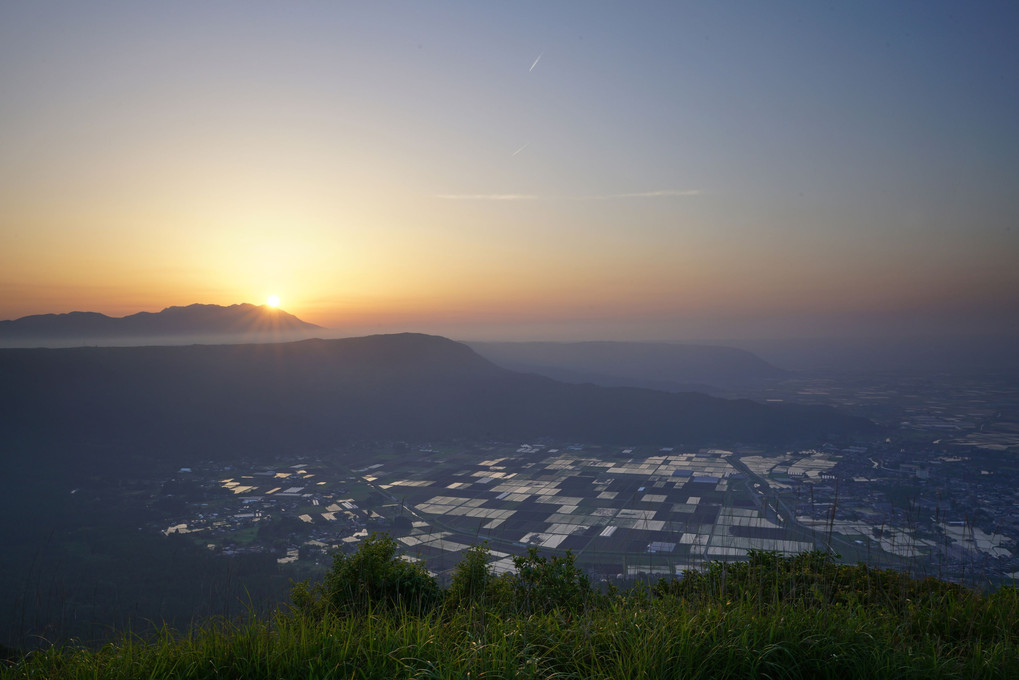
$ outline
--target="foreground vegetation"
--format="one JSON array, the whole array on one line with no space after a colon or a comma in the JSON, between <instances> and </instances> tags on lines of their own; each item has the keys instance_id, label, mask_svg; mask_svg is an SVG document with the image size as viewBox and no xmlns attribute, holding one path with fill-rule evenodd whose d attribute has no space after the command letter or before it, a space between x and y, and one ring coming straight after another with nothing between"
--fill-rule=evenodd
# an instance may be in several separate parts
<instances>
[{"instance_id":1,"label":"foreground vegetation","mask_svg":"<svg viewBox=\"0 0 1019 680\"><path fill-rule=\"evenodd\" d=\"M339 555L323 583L296 585L290 611L240 623L214 622L180 635L165 630L155 641L129 638L94 651L67 646L33 653L1 672L9 678L624 678L1019 678L1019 591L1007 586L988 595L934 579L916 580L901 573L837 564L829 554L814 552L788 558L765 552L750 552L748 562L713 564L705 571L627 591L597 591L574 564L572 555L545 557L534 550L515 560L516 574L496 577L489 571L485 546L472 548L458 566L449 588L442 591L421 565L399 559L393 538L373 535L354 555Z\"/></svg>"}]
</instances>

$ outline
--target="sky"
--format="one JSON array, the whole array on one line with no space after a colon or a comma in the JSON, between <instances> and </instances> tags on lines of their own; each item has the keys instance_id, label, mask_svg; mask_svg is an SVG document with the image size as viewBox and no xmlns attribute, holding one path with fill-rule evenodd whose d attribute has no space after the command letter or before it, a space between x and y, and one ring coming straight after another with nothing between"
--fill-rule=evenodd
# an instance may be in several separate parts
<instances>
[{"instance_id":1,"label":"sky","mask_svg":"<svg viewBox=\"0 0 1019 680\"><path fill-rule=\"evenodd\" d=\"M283 309L342 334L421 330L464 339L628 339L635 340L1019 333L1019 5L1012 2L317 2L63 2L10 0L0 6L0 319L81 309L118 316L175 305L257 303L278 294Z\"/></svg>"}]
</instances>

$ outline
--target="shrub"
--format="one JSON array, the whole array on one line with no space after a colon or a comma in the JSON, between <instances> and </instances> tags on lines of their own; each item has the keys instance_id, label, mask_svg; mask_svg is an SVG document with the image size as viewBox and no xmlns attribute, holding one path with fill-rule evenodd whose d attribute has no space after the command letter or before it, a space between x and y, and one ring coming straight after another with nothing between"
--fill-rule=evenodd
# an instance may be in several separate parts
<instances>
[{"instance_id":1,"label":"shrub","mask_svg":"<svg viewBox=\"0 0 1019 680\"><path fill-rule=\"evenodd\" d=\"M975 594L959 585L933 579L915 579L900 571L873 569L865 565L844 565L836 563L837 555L820 551L813 551L785 557L777 552L750 550L746 562L712 562L705 571L685 571L682 578L669 581L661 578L654 588L654 593L659 597L672 596L696 602L739 602L767 608L785 603L806 608L821 607L878 607L900 616L911 610L924 610L924 604L938 607L939 603L971 599Z\"/></svg>"},{"instance_id":2,"label":"shrub","mask_svg":"<svg viewBox=\"0 0 1019 680\"><path fill-rule=\"evenodd\" d=\"M490 588L495 578L491 568L488 564L489 550L486 543L469 548L454 570L448 592L449 601L456 606L463 606L482 605L487 602Z\"/></svg>"},{"instance_id":3,"label":"shrub","mask_svg":"<svg viewBox=\"0 0 1019 680\"><path fill-rule=\"evenodd\" d=\"M441 592L436 582L422 564L408 562L398 557L396 540L388 535L374 533L362 543L357 552L349 555L341 553L336 555L332 566L321 584L311 587L306 583L297 584L290 594L295 608L307 614L319 614L330 611L340 614L358 614L377 609L401 609L421 614L432 609L441 600Z\"/></svg>"},{"instance_id":4,"label":"shrub","mask_svg":"<svg viewBox=\"0 0 1019 680\"><path fill-rule=\"evenodd\" d=\"M589 579L583 571L575 566L575 557L569 549L563 556L554 556L550 559L540 555L537 548L530 547L526 556L517 556L512 559L518 574L512 580L517 608L524 613L529 613L554 610L577 611L587 605L593 594Z\"/></svg>"}]
</instances>

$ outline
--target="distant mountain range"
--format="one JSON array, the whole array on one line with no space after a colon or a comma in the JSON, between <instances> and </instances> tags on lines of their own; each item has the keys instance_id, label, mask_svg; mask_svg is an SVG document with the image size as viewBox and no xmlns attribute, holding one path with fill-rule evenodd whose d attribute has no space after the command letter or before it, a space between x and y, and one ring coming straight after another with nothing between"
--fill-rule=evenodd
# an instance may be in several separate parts
<instances>
[{"instance_id":1,"label":"distant mountain range","mask_svg":"<svg viewBox=\"0 0 1019 680\"><path fill-rule=\"evenodd\" d=\"M535 373L570 383L590 383L606 386L633 386L670 391L692 391L709 392L716 388L747 387L786 378L789 374L747 351L723 346L629 342L470 342L470 346L481 355L499 365L513 370Z\"/></svg>"},{"instance_id":2,"label":"distant mountain range","mask_svg":"<svg viewBox=\"0 0 1019 680\"><path fill-rule=\"evenodd\" d=\"M7 439L6 450L29 450L42 443L49 450L82 451L82 444L130 452L132 456L222 459L285 454L308 450L333 450L347 442L371 440L450 440L459 438L525 441L546 437L567 441L692 446L726 446L741 442L789 444L875 432L873 423L826 408L717 399L703 394L662 392L647 389L568 384L498 367L462 344L436 336L402 334L346 339L267 344L0 350L0 443Z\"/></svg>"},{"instance_id":3,"label":"distant mountain range","mask_svg":"<svg viewBox=\"0 0 1019 680\"><path fill-rule=\"evenodd\" d=\"M138 344L142 341L181 338L207 339L240 336L251 338L292 339L299 336L304 337L322 329L281 310L266 306L239 304L228 306L194 304L186 306L171 306L157 313L142 312L123 317L112 317L93 312L80 312L26 316L16 320L0 321L0 345L10 346L27 345L109 344L122 343Z\"/></svg>"}]
</instances>

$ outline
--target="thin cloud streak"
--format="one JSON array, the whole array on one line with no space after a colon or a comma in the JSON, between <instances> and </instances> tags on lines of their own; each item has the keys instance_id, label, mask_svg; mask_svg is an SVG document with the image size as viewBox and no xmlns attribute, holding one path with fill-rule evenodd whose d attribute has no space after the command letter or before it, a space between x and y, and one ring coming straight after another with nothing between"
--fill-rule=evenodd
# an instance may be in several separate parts
<instances>
[{"instance_id":1,"label":"thin cloud streak","mask_svg":"<svg viewBox=\"0 0 1019 680\"><path fill-rule=\"evenodd\" d=\"M663 190L646 192L614 194L594 197L595 198L611 199L616 198L649 198L672 197L682 197L697 196L703 194L702 190L697 189L681 190L672 189L670 190Z\"/></svg>"},{"instance_id":2,"label":"thin cloud streak","mask_svg":"<svg viewBox=\"0 0 1019 680\"><path fill-rule=\"evenodd\" d=\"M471 200L508 201L531 200L576 200L580 201L646 198L671 198L690 197L702 195L703 191L699 189L672 189L645 192L595 195L555 196L543 196L527 194L438 194L437 198L448 200ZM521 152L526 145L513 154Z\"/></svg>"},{"instance_id":3,"label":"thin cloud streak","mask_svg":"<svg viewBox=\"0 0 1019 680\"><path fill-rule=\"evenodd\" d=\"M539 198L537 195L517 194L470 194L466 195L458 194L441 194L436 197L447 200L477 200L482 201L486 200L493 201L508 201L535 200Z\"/></svg>"},{"instance_id":4,"label":"thin cloud streak","mask_svg":"<svg viewBox=\"0 0 1019 680\"><path fill-rule=\"evenodd\" d=\"M543 55L543 52L538 55L538 56L534 61L529 69L529 72L533 71L534 69L541 59Z\"/></svg>"}]
</instances>

